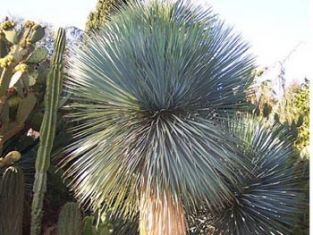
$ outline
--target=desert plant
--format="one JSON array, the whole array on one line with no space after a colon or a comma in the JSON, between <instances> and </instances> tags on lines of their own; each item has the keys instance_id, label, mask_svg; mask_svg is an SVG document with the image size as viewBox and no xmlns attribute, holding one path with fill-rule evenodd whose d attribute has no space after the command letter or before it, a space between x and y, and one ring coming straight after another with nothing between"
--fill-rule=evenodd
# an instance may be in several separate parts
<instances>
[{"instance_id":1,"label":"desert plant","mask_svg":"<svg viewBox=\"0 0 313 235\"><path fill-rule=\"evenodd\" d=\"M0 93L0 117L1 121L0 134L0 151L2 152L4 143L21 131L24 127L26 121L32 113L35 107L40 101L42 91L40 84L43 83L42 79L45 75L45 71L49 68L44 64L48 54L48 50L44 47L36 45L45 36L45 30L42 26L31 21L26 21L24 25L19 29L14 21L7 20L0 24L0 72L1 76Z\"/></svg>"},{"instance_id":2,"label":"desert plant","mask_svg":"<svg viewBox=\"0 0 313 235\"><path fill-rule=\"evenodd\" d=\"M0 211L1 209L0 217L0 234L7 235L22 235L22 230L24 194L24 176L22 171L19 167L11 166L5 169L5 171L2 177L0 185Z\"/></svg>"},{"instance_id":3,"label":"desert plant","mask_svg":"<svg viewBox=\"0 0 313 235\"><path fill-rule=\"evenodd\" d=\"M248 169L250 164L236 152L237 140L229 136L220 123L224 118L233 116L238 110L246 111L245 92L250 83L253 60L247 51L248 46L208 10L194 7L183 1L175 3L161 3L157 1L148 4L133 3L111 19L90 42L89 47L77 50L67 83L67 88L72 95L71 112L70 116L78 125L74 127L75 142L67 148L67 154L63 166L66 171L66 175L71 181L70 186L80 202L88 205L95 211L109 206L113 213L131 218L139 215L141 234L186 235L186 221L185 214L204 203L213 211L218 211L230 204L235 197L229 184L235 185L239 181L237 171Z\"/></svg>"},{"instance_id":4,"label":"desert plant","mask_svg":"<svg viewBox=\"0 0 313 235\"><path fill-rule=\"evenodd\" d=\"M84 219L84 226L83 235L106 235L115 234L113 231L111 223L107 220L107 217L99 218L98 220L94 217L96 216L86 216Z\"/></svg>"},{"instance_id":5,"label":"desert plant","mask_svg":"<svg viewBox=\"0 0 313 235\"><path fill-rule=\"evenodd\" d=\"M254 91L249 93L249 100L255 105L254 114L267 118L268 122L272 124L275 122L279 122L287 128L293 135L289 137L293 138L295 148L299 153L298 160L309 158L309 153L308 149L309 145L309 82L306 78L303 84L293 84L288 86L284 85L282 87L282 95L279 97L273 86L273 82L275 79L284 80L282 72L277 78L271 78L271 80L266 80L257 85L258 80L264 80L263 73L266 69L260 69L256 70L254 79L256 84ZM282 80L281 84L285 84Z\"/></svg>"},{"instance_id":6,"label":"desert plant","mask_svg":"<svg viewBox=\"0 0 313 235\"><path fill-rule=\"evenodd\" d=\"M88 33L94 32L99 30L109 19L110 15L120 7L128 1L126 0L98 0L97 2L96 9L89 14L87 22L85 31Z\"/></svg>"},{"instance_id":7,"label":"desert plant","mask_svg":"<svg viewBox=\"0 0 313 235\"><path fill-rule=\"evenodd\" d=\"M37 154L35 169L36 169L35 178L33 189L32 215L31 234L34 235L40 234L41 230L42 207L44 195L46 191L47 173L50 163L50 155L53 145L55 133L57 117L57 112L59 105L59 98L62 87L63 77L62 70L63 72L63 53L65 46L65 31L61 27L58 31L55 43L54 51L51 60L51 65L47 80L47 87L44 100L46 108L40 130L40 142Z\"/></svg>"},{"instance_id":8,"label":"desert plant","mask_svg":"<svg viewBox=\"0 0 313 235\"><path fill-rule=\"evenodd\" d=\"M1 156L0 161L0 168L4 167L8 167L12 165L16 162L20 160L21 159L21 155L20 152L16 151L11 151L2 158Z\"/></svg>"},{"instance_id":9,"label":"desert plant","mask_svg":"<svg viewBox=\"0 0 313 235\"><path fill-rule=\"evenodd\" d=\"M112 234L112 226L108 221L106 216L99 217L97 214L83 217L78 204L74 202L67 202L62 208L58 218L58 223L57 227L58 231L58 235L66 235L70 234L81 235L107 235Z\"/></svg>"},{"instance_id":10,"label":"desert plant","mask_svg":"<svg viewBox=\"0 0 313 235\"><path fill-rule=\"evenodd\" d=\"M58 235L68 235L70 234L81 235L83 226L82 221L82 217L78 204L73 202L68 202L63 206L59 215L57 228L58 230Z\"/></svg>"},{"instance_id":11,"label":"desert plant","mask_svg":"<svg viewBox=\"0 0 313 235\"><path fill-rule=\"evenodd\" d=\"M287 88L284 97L280 101L277 106L276 112L278 115L280 122L290 126L295 129L295 138L294 145L297 150L300 154L301 158L308 158L309 156L309 103L309 82L307 79L304 83L300 85L296 84Z\"/></svg>"},{"instance_id":12,"label":"desert plant","mask_svg":"<svg viewBox=\"0 0 313 235\"><path fill-rule=\"evenodd\" d=\"M212 215L213 220L211 224L215 229L214 234L230 234L237 235L260 234L291 234L292 230L304 208L303 192L300 183L304 180L296 170L296 166L291 163L289 158L295 154L292 146L292 142L281 140L281 134L286 138L289 133L283 130L280 124L276 124L270 129L265 125L257 121L257 119L246 119L233 121L229 127L230 131L236 138L241 140L243 144L239 147L246 158L251 162L253 169L250 174L237 172L241 175L238 184L240 190L235 190L236 200L226 209L219 213Z\"/></svg>"}]
</instances>

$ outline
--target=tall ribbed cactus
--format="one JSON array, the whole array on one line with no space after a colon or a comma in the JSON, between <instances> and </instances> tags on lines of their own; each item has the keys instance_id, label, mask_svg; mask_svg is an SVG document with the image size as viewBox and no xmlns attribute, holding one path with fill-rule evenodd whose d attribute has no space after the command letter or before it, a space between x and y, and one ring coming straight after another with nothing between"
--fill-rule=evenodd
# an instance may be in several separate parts
<instances>
[{"instance_id":1,"label":"tall ribbed cactus","mask_svg":"<svg viewBox=\"0 0 313 235\"><path fill-rule=\"evenodd\" d=\"M65 46L65 30L61 28L57 32L57 37L55 42L54 51L51 61L51 68L48 77L45 98L45 111L43 120L40 131L40 145L37 154L36 164L35 168L36 168L35 180L33 188L34 196L33 194L32 213L31 235L36 235L40 234L41 230L42 208L44 195L46 191L47 173L50 163L50 154L52 149L55 133L55 129L57 118L57 112L62 84L63 54Z\"/></svg>"},{"instance_id":2,"label":"tall ribbed cactus","mask_svg":"<svg viewBox=\"0 0 313 235\"><path fill-rule=\"evenodd\" d=\"M69 202L65 204L61 210L58 220L58 235L67 235L71 234L80 235L82 234L82 216L79 208L77 204L73 202Z\"/></svg>"},{"instance_id":3,"label":"tall ribbed cactus","mask_svg":"<svg viewBox=\"0 0 313 235\"><path fill-rule=\"evenodd\" d=\"M2 178L0 186L0 235L21 235L22 233L23 207L24 199L24 176L22 170L18 168L14 167L10 167L6 169L6 170Z\"/></svg>"}]
</instances>

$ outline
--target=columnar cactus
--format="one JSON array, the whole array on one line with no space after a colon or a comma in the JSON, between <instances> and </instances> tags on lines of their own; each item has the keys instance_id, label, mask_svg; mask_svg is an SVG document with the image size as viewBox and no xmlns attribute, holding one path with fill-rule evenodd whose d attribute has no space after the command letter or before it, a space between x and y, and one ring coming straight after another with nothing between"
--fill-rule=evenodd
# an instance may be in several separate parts
<instances>
[{"instance_id":1,"label":"columnar cactus","mask_svg":"<svg viewBox=\"0 0 313 235\"><path fill-rule=\"evenodd\" d=\"M60 214L59 214L57 230L58 228L58 235L68 235L73 234L78 235L82 235L82 216L79 208L77 204L78 203L70 202L65 204L61 210Z\"/></svg>"},{"instance_id":2,"label":"columnar cactus","mask_svg":"<svg viewBox=\"0 0 313 235\"><path fill-rule=\"evenodd\" d=\"M40 234L41 230L42 207L44 195L46 191L47 174L50 164L50 156L53 144L57 119L57 112L59 104L59 98L62 86L63 56L65 45L65 30L61 28L58 31L53 54L51 61L51 67L48 75L46 92L45 97L45 111L43 120L40 131L40 145L37 153L36 164L35 169L36 167L35 181L33 187L33 192L32 215L31 234L36 235Z\"/></svg>"},{"instance_id":3,"label":"columnar cactus","mask_svg":"<svg viewBox=\"0 0 313 235\"><path fill-rule=\"evenodd\" d=\"M57 228L58 230L58 235L67 235L71 234L76 235L108 235L112 234L112 225L104 219L98 218L98 222L94 216L87 216L83 218L81 212L77 203L71 202L67 202L62 208L59 215Z\"/></svg>"},{"instance_id":4,"label":"columnar cactus","mask_svg":"<svg viewBox=\"0 0 313 235\"><path fill-rule=\"evenodd\" d=\"M5 170L5 172L1 179L0 190L0 235L21 235L22 233L23 206L24 200L24 176L22 170L19 168L11 166Z\"/></svg>"},{"instance_id":5,"label":"columnar cactus","mask_svg":"<svg viewBox=\"0 0 313 235\"><path fill-rule=\"evenodd\" d=\"M15 22L7 20L1 23L0 26L0 108L0 119L1 123L0 132L0 151L2 150L2 146L5 142L24 128L24 123L38 102L38 91L35 86L39 75L37 69L38 65L42 63L47 58L48 52L46 48L42 47L36 47L36 43L44 37L45 33L44 27L31 21L27 21L21 29L17 31Z\"/></svg>"}]
</instances>

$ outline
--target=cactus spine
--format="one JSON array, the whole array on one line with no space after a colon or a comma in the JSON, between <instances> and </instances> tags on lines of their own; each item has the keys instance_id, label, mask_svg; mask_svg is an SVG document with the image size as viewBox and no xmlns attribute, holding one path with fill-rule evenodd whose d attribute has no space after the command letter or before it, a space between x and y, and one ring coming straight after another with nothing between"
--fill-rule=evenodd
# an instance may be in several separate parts
<instances>
[{"instance_id":1,"label":"cactus spine","mask_svg":"<svg viewBox=\"0 0 313 235\"><path fill-rule=\"evenodd\" d=\"M69 202L65 204L61 210L58 220L58 235L71 235L69 234L81 235L82 233L82 216L79 208L77 204L73 202Z\"/></svg>"},{"instance_id":2,"label":"cactus spine","mask_svg":"<svg viewBox=\"0 0 313 235\"><path fill-rule=\"evenodd\" d=\"M40 143L37 155L35 168L36 170L35 179L33 187L33 193L34 191L32 206L31 235L37 235L41 233L42 208L44 195L46 191L47 173L50 163L50 156L53 145L57 116L57 112L62 83L63 58L63 54L65 46L65 30L61 28L57 32L57 37L55 42L54 51L51 61L51 68L47 79L47 87L45 97L45 111L40 131Z\"/></svg>"},{"instance_id":3,"label":"cactus spine","mask_svg":"<svg viewBox=\"0 0 313 235\"><path fill-rule=\"evenodd\" d=\"M24 198L24 176L22 170L18 168L14 167L10 167L6 169L1 181L0 188L0 198L1 196L0 205L0 234L7 235L21 235L22 233L23 208Z\"/></svg>"}]
</instances>

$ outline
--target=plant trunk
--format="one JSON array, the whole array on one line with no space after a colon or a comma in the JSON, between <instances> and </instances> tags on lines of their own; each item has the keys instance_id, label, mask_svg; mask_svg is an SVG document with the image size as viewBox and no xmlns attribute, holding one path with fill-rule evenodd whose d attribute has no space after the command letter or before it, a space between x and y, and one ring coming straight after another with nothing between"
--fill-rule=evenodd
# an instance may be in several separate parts
<instances>
[{"instance_id":1,"label":"plant trunk","mask_svg":"<svg viewBox=\"0 0 313 235\"><path fill-rule=\"evenodd\" d=\"M139 225L140 229L140 235L186 235L187 227L184 208L182 207L182 203L177 203L173 198L171 194L167 192L159 194L159 196L152 194L147 195L146 193L142 194L140 205L140 221Z\"/></svg>"}]
</instances>

